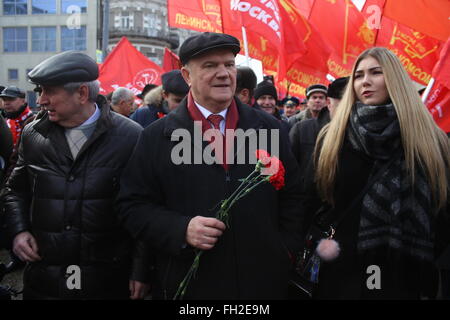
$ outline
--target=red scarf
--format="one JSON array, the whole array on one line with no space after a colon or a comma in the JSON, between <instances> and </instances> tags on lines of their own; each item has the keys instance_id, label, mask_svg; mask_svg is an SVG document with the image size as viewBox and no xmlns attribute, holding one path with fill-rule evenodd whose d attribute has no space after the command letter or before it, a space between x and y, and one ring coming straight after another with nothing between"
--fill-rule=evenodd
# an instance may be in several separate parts
<instances>
[{"instance_id":1,"label":"red scarf","mask_svg":"<svg viewBox=\"0 0 450 320\"><path fill-rule=\"evenodd\" d=\"M227 112L226 119L225 131L225 135L222 135L223 143L223 166L225 170L228 170L228 165L226 162L227 156L226 158L227 151L231 148L234 141L227 141L226 136L226 129L236 130L239 118L239 114L237 108L236 102L233 98ZM201 112L195 104L191 91L188 96L187 108L191 118L195 121L202 121L202 134L207 130L211 129L211 125L209 121L205 118Z\"/></svg>"},{"instance_id":2,"label":"red scarf","mask_svg":"<svg viewBox=\"0 0 450 320\"><path fill-rule=\"evenodd\" d=\"M33 113L28 106L25 109L17 118L13 119L7 119L8 128L9 127L13 137L13 144L15 148L19 139L26 120L33 115Z\"/></svg>"}]
</instances>

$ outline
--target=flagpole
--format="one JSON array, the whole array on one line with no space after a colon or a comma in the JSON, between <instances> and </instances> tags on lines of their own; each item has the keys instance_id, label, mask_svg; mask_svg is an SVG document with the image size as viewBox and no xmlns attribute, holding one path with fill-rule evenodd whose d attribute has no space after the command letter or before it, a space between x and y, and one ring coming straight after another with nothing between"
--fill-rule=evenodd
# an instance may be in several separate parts
<instances>
[{"instance_id":1,"label":"flagpole","mask_svg":"<svg viewBox=\"0 0 450 320\"><path fill-rule=\"evenodd\" d=\"M102 46L103 58L102 62L104 62L108 54L109 33L109 10L110 6L109 4L109 0L103 0L103 27L102 42Z\"/></svg>"},{"instance_id":2,"label":"flagpole","mask_svg":"<svg viewBox=\"0 0 450 320\"><path fill-rule=\"evenodd\" d=\"M435 82L435 79L434 78L430 78L432 79L430 80L428 85L422 96L422 102L425 103L425 102L428 97L429 93L430 93L433 86Z\"/></svg>"},{"instance_id":3,"label":"flagpole","mask_svg":"<svg viewBox=\"0 0 450 320\"><path fill-rule=\"evenodd\" d=\"M244 49L246 58L246 66L248 67L250 66L249 59L248 46L246 30L244 26L242 26L242 32L244 45Z\"/></svg>"}]
</instances>

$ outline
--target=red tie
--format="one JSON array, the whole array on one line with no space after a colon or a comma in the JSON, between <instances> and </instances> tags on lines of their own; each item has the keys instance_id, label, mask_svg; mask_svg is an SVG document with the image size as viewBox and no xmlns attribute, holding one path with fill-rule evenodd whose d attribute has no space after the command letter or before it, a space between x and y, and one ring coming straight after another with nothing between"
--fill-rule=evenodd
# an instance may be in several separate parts
<instances>
[{"instance_id":1,"label":"red tie","mask_svg":"<svg viewBox=\"0 0 450 320\"><path fill-rule=\"evenodd\" d=\"M214 128L220 131L220 122L224 119L223 116L219 115L212 114L208 116L207 119L208 120L211 122Z\"/></svg>"}]
</instances>

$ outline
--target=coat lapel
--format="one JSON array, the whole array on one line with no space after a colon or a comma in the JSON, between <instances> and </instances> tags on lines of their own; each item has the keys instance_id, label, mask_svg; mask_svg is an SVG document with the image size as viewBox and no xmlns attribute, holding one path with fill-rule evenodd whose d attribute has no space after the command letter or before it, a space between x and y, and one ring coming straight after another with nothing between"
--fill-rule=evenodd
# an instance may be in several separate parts
<instances>
[{"instance_id":1,"label":"coat lapel","mask_svg":"<svg viewBox=\"0 0 450 320\"><path fill-rule=\"evenodd\" d=\"M195 144L194 135L194 123L188 112L187 105L187 99L184 99L180 104L178 108L168 114L163 121L166 121L164 129L164 135L170 139L176 129L185 129L190 133L191 141L195 148L199 148L199 144ZM239 115L239 119L237 125L237 129L241 129L244 131L251 129L255 130L254 134L258 134L258 130L264 127L264 124L255 109L247 105L243 104L237 99L235 99ZM234 140L234 163L236 163L236 158L239 151L240 153L245 146L245 144L243 144L236 146L236 137ZM208 142L206 141L202 141L202 153ZM201 128L198 129L201 133Z\"/></svg>"}]
</instances>

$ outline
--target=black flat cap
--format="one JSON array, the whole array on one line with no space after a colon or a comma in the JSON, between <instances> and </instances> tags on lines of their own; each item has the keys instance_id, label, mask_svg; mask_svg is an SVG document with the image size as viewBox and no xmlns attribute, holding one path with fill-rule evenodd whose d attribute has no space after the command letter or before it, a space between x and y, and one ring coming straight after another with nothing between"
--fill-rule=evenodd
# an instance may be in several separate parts
<instances>
[{"instance_id":1,"label":"black flat cap","mask_svg":"<svg viewBox=\"0 0 450 320\"><path fill-rule=\"evenodd\" d=\"M338 99L342 99L343 94L347 84L349 80L349 77L343 77L335 80L331 83L329 84L328 89L328 97Z\"/></svg>"},{"instance_id":2,"label":"black flat cap","mask_svg":"<svg viewBox=\"0 0 450 320\"><path fill-rule=\"evenodd\" d=\"M306 90L306 97L309 98L309 97L312 93L319 92L324 94L327 95L327 88L325 85L319 84L309 86Z\"/></svg>"},{"instance_id":3,"label":"black flat cap","mask_svg":"<svg viewBox=\"0 0 450 320\"><path fill-rule=\"evenodd\" d=\"M162 80L163 90L167 92L179 95L186 95L189 91L189 87L182 76L181 71L179 70L172 70L172 71L165 73L161 76Z\"/></svg>"},{"instance_id":4,"label":"black flat cap","mask_svg":"<svg viewBox=\"0 0 450 320\"><path fill-rule=\"evenodd\" d=\"M137 97L138 97L138 98L143 100L146 94L153 89L157 87L157 85L153 84L146 84L143 89L141 93L135 96Z\"/></svg>"},{"instance_id":5,"label":"black flat cap","mask_svg":"<svg viewBox=\"0 0 450 320\"><path fill-rule=\"evenodd\" d=\"M12 98L25 98L26 96L25 92L20 89L19 88L14 86L12 86L4 88L0 95L0 99L1 97Z\"/></svg>"},{"instance_id":6,"label":"black flat cap","mask_svg":"<svg viewBox=\"0 0 450 320\"><path fill-rule=\"evenodd\" d=\"M235 57L240 50L240 44L238 39L228 34L223 34L206 32L190 37L184 41L180 48L179 53L180 60L183 66L192 58L198 56L211 50L218 49L230 49L233 53Z\"/></svg>"},{"instance_id":7,"label":"black flat cap","mask_svg":"<svg viewBox=\"0 0 450 320\"><path fill-rule=\"evenodd\" d=\"M55 86L59 85L63 85L70 82L88 82L96 80L99 75L99 71L97 63L90 57L84 53L73 51L68 51L53 56L43 61L28 73L29 81L35 84Z\"/></svg>"}]
</instances>

